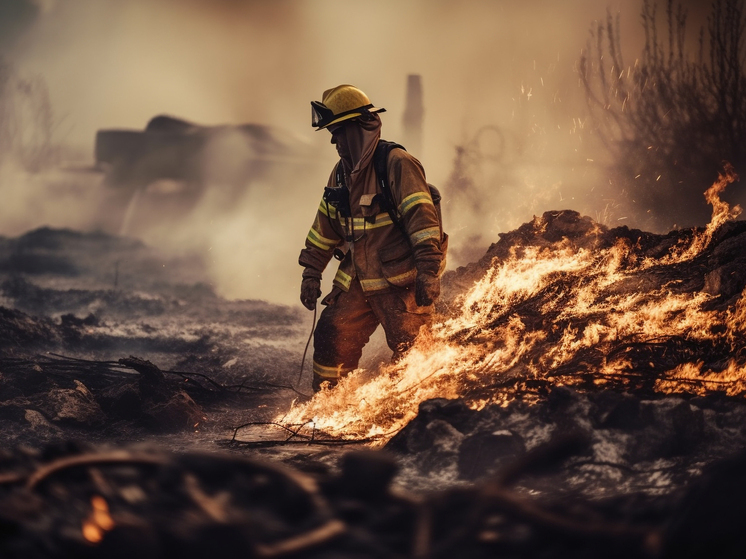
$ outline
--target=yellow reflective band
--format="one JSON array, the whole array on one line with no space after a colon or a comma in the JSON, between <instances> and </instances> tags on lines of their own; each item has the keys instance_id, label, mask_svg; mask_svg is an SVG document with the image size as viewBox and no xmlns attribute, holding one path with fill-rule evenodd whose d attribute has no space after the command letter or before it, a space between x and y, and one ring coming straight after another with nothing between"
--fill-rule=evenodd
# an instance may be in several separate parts
<instances>
[{"instance_id":1,"label":"yellow reflective band","mask_svg":"<svg viewBox=\"0 0 746 559\"><path fill-rule=\"evenodd\" d=\"M340 269L338 269L335 276L334 281L342 285L345 289L349 290L350 284L351 286L352 277L347 274Z\"/></svg>"},{"instance_id":2,"label":"yellow reflective band","mask_svg":"<svg viewBox=\"0 0 746 559\"><path fill-rule=\"evenodd\" d=\"M337 211L335 207L322 200L319 207L319 211L324 215L329 217L332 219L337 219Z\"/></svg>"},{"instance_id":3,"label":"yellow reflective band","mask_svg":"<svg viewBox=\"0 0 746 559\"><path fill-rule=\"evenodd\" d=\"M389 282L390 282L396 285L399 285L409 280L413 280L416 276L417 272L415 268L405 273L389 278Z\"/></svg>"},{"instance_id":4,"label":"yellow reflective band","mask_svg":"<svg viewBox=\"0 0 746 559\"><path fill-rule=\"evenodd\" d=\"M316 246L326 251L330 250L339 243L337 240L329 239L324 237L317 231L313 228L311 228L308 235L307 240Z\"/></svg>"},{"instance_id":5,"label":"yellow reflective band","mask_svg":"<svg viewBox=\"0 0 746 559\"><path fill-rule=\"evenodd\" d=\"M364 218L353 218L353 225L355 232L360 232L385 226L392 225L393 221L388 213L381 213L376 215L374 223L367 222Z\"/></svg>"},{"instance_id":6,"label":"yellow reflective band","mask_svg":"<svg viewBox=\"0 0 746 559\"><path fill-rule=\"evenodd\" d=\"M348 373L354 369L351 368L346 368L341 365L333 366L332 367L321 365L314 360L313 363L313 370L314 374L326 379L336 379Z\"/></svg>"},{"instance_id":7,"label":"yellow reflective band","mask_svg":"<svg viewBox=\"0 0 746 559\"><path fill-rule=\"evenodd\" d=\"M361 286L365 292L380 290L390 287L390 283L384 278L377 278L375 279L361 279L360 282Z\"/></svg>"},{"instance_id":8,"label":"yellow reflective band","mask_svg":"<svg viewBox=\"0 0 746 559\"><path fill-rule=\"evenodd\" d=\"M432 239L439 239L441 234L439 227L431 227L416 232L410 235L410 238L413 246L421 243L427 240Z\"/></svg>"},{"instance_id":9,"label":"yellow reflective band","mask_svg":"<svg viewBox=\"0 0 746 559\"><path fill-rule=\"evenodd\" d=\"M429 193L422 192L418 192L408 196L404 198L399 206L399 211L400 215L404 215L411 209L416 205L424 203L433 205L432 199Z\"/></svg>"}]
</instances>

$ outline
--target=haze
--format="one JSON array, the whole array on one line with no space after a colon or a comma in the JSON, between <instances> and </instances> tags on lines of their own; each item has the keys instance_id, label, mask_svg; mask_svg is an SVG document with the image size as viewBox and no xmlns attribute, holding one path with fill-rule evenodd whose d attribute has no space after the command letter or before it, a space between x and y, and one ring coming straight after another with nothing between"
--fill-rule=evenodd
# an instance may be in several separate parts
<instances>
[{"instance_id":1,"label":"haze","mask_svg":"<svg viewBox=\"0 0 746 559\"><path fill-rule=\"evenodd\" d=\"M586 110L575 67L593 21L620 11L624 45L633 53L640 48L639 2L583 0L505 0L501 1L385 0L374 2L328 0L248 1L229 0L6 0L5 20L0 26L0 49L22 74L43 76L49 89L59 141L75 148L92 162L93 138L99 128L142 128L153 115L170 114L204 125L254 123L281 127L321 150L319 171L255 187L223 214L207 203L183 221L126 232L170 250L202 251L218 291L225 296L296 304L300 274L297 259L335 155L326 132L315 133L310 126L310 100L320 100L323 89L349 82L366 91L376 105L385 107L384 138L400 141L407 74L421 74L424 91L425 123L421 158L431 181L445 191L446 226L454 241L451 267L475 257L502 233L549 209L574 209L595 217L634 225L635 216L610 215L610 201L593 195L595 186L603 180L602 153L583 132ZM102 225L90 203L100 185L93 179L60 202L46 205L48 184L37 178L5 173L0 189L7 203L0 213L0 234L14 235L44 224L85 229ZM480 157L468 167L475 190L466 195L449 184L459 146L469 146ZM692 26L699 27L705 14L691 12Z\"/></svg>"}]
</instances>

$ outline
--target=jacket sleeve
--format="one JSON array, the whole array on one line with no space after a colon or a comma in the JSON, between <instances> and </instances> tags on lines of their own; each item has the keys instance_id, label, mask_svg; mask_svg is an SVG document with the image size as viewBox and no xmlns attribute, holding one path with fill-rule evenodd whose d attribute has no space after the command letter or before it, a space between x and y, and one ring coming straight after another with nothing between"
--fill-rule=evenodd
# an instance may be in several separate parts
<instances>
[{"instance_id":1,"label":"jacket sleeve","mask_svg":"<svg viewBox=\"0 0 746 559\"><path fill-rule=\"evenodd\" d=\"M404 229L410 240L418 273L438 274L443 257L441 242L442 228L426 180L424 170L419 161L401 149L393 149L389 157L388 171L391 189Z\"/></svg>"},{"instance_id":2,"label":"jacket sleeve","mask_svg":"<svg viewBox=\"0 0 746 559\"><path fill-rule=\"evenodd\" d=\"M321 279L322 273L331 259L335 248L345 241L341 231L341 227L337 218L337 210L322 199L312 225L305 242L305 248L300 252L299 264L305 268L302 274L303 278L313 277Z\"/></svg>"}]
</instances>

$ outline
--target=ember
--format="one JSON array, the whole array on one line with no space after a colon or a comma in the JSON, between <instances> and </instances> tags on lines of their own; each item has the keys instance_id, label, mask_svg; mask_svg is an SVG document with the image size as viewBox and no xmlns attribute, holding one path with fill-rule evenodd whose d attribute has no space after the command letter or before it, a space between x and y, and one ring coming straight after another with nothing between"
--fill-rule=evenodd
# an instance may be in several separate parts
<instances>
[{"instance_id":1,"label":"ember","mask_svg":"<svg viewBox=\"0 0 746 559\"><path fill-rule=\"evenodd\" d=\"M98 543L103 539L105 532L109 531L114 528L114 523L109 513L108 505L105 499L100 496L96 495L91 498L92 510L90 516L83 521L82 532L85 539L94 544Z\"/></svg>"},{"instance_id":2,"label":"ember","mask_svg":"<svg viewBox=\"0 0 746 559\"><path fill-rule=\"evenodd\" d=\"M704 195L713 207L712 221L705 229L676 231L662 236L624 228L609 229L572 211L549 212L501 238L476 266L461 268L444 279L445 287L467 285L470 279L476 280L465 294L454 296L444 317L402 360L375 375L358 369L332 390L322 391L306 404L298 405L279 421L298 424L306 422L315 429L340 438L376 438L381 445L417 415L417 404L431 398L462 398L475 410L490 404L504 404L517 398L532 401L553 386L618 388L641 393L665 392L703 394L715 391L743 395L745 346L743 334L744 297L741 293L746 284L744 242L746 223L735 220L742 210L721 201L718 194L737 177L730 167Z\"/></svg>"}]
</instances>

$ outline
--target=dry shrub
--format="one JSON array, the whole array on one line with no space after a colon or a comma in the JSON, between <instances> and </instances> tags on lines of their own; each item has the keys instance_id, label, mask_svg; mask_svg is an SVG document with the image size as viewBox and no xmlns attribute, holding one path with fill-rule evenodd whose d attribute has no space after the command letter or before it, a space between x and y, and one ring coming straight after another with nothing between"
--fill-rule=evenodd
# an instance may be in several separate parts
<instances>
[{"instance_id":1,"label":"dry shrub","mask_svg":"<svg viewBox=\"0 0 746 559\"><path fill-rule=\"evenodd\" d=\"M743 173L746 162L746 53L744 46L744 0L713 0L706 28L700 28L698 41L687 36L687 11L678 3L668 0L665 15L667 37L663 38L658 29L663 18L659 17L657 4L644 0L640 17L646 38L643 51L631 66L624 64L620 39L619 18L609 14L591 30L591 38L579 61L579 72L591 112L594 133L612 156L611 182L625 194L622 201L633 214L648 216L641 225L659 230L675 226L703 225L709 219L709 211L701 192L715 180L724 160L732 163L737 171Z\"/></svg>"},{"instance_id":2,"label":"dry shrub","mask_svg":"<svg viewBox=\"0 0 746 559\"><path fill-rule=\"evenodd\" d=\"M59 159L59 148L53 140L55 120L46 82L40 75L28 78L20 76L11 63L0 56L0 163L14 162L29 172L39 172L56 164Z\"/></svg>"}]
</instances>

